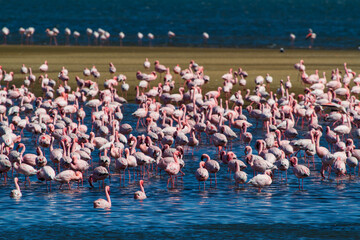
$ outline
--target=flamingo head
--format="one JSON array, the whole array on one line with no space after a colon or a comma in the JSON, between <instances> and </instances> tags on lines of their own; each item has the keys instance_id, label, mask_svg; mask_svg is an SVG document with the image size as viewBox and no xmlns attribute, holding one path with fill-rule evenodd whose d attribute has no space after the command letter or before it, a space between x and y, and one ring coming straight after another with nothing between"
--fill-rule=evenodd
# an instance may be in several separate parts
<instances>
[{"instance_id":1,"label":"flamingo head","mask_svg":"<svg viewBox=\"0 0 360 240\"><path fill-rule=\"evenodd\" d=\"M291 157L289 161L291 162L289 163L293 166L296 166L298 161L297 157Z\"/></svg>"},{"instance_id":2,"label":"flamingo head","mask_svg":"<svg viewBox=\"0 0 360 240\"><path fill-rule=\"evenodd\" d=\"M136 137L134 136L130 136L128 140L128 143L131 148L133 146L136 139Z\"/></svg>"},{"instance_id":3,"label":"flamingo head","mask_svg":"<svg viewBox=\"0 0 360 240\"><path fill-rule=\"evenodd\" d=\"M184 152L184 148L181 146L177 146L176 148L179 153L179 155L183 156Z\"/></svg>"},{"instance_id":4,"label":"flamingo head","mask_svg":"<svg viewBox=\"0 0 360 240\"><path fill-rule=\"evenodd\" d=\"M76 176L80 179L78 180L82 180L83 179L83 175L82 172L78 171L76 171Z\"/></svg>"},{"instance_id":5,"label":"flamingo head","mask_svg":"<svg viewBox=\"0 0 360 240\"><path fill-rule=\"evenodd\" d=\"M248 164L251 164L253 161L252 155L246 155L245 159Z\"/></svg>"},{"instance_id":6,"label":"flamingo head","mask_svg":"<svg viewBox=\"0 0 360 240\"><path fill-rule=\"evenodd\" d=\"M346 140L346 146L351 146L352 148L353 144L353 140L349 138L349 139Z\"/></svg>"},{"instance_id":7,"label":"flamingo head","mask_svg":"<svg viewBox=\"0 0 360 240\"><path fill-rule=\"evenodd\" d=\"M271 170L266 170L265 173L266 174L272 178L273 178L273 174Z\"/></svg>"},{"instance_id":8,"label":"flamingo head","mask_svg":"<svg viewBox=\"0 0 360 240\"><path fill-rule=\"evenodd\" d=\"M252 150L250 146L246 146L244 150L244 152L247 156Z\"/></svg>"},{"instance_id":9,"label":"flamingo head","mask_svg":"<svg viewBox=\"0 0 360 240\"><path fill-rule=\"evenodd\" d=\"M207 158L207 154L202 154L201 159L202 162L204 158Z\"/></svg>"}]
</instances>

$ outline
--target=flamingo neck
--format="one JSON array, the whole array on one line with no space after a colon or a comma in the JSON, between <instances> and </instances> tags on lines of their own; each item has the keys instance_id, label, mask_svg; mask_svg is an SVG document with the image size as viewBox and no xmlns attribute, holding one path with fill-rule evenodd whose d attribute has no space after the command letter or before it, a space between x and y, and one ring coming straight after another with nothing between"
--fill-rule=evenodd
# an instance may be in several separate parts
<instances>
[{"instance_id":1,"label":"flamingo neck","mask_svg":"<svg viewBox=\"0 0 360 240\"><path fill-rule=\"evenodd\" d=\"M15 182L16 189L20 192L21 192L17 179Z\"/></svg>"},{"instance_id":2,"label":"flamingo neck","mask_svg":"<svg viewBox=\"0 0 360 240\"><path fill-rule=\"evenodd\" d=\"M145 193L144 186L143 188L143 183L141 183L140 186L141 191L144 193Z\"/></svg>"},{"instance_id":3,"label":"flamingo neck","mask_svg":"<svg viewBox=\"0 0 360 240\"><path fill-rule=\"evenodd\" d=\"M109 191L107 188L106 190L105 194L106 192L106 197L108 202L110 205L111 207L111 201L109 193Z\"/></svg>"},{"instance_id":4,"label":"flamingo neck","mask_svg":"<svg viewBox=\"0 0 360 240\"><path fill-rule=\"evenodd\" d=\"M178 162L178 158L177 154L174 154L174 159L177 164Z\"/></svg>"}]
</instances>

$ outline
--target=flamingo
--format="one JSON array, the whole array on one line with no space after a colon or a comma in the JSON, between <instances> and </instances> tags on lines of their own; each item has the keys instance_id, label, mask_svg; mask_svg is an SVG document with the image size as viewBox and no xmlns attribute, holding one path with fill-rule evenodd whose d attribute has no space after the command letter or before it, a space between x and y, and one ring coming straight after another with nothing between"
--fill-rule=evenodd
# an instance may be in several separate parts
<instances>
[{"instance_id":1,"label":"flamingo","mask_svg":"<svg viewBox=\"0 0 360 240\"><path fill-rule=\"evenodd\" d=\"M39 68L39 69L41 72L45 72L45 74L48 70L48 63L45 59L44 65L43 63Z\"/></svg>"},{"instance_id":2,"label":"flamingo","mask_svg":"<svg viewBox=\"0 0 360 240\"><path fill-rule=\"evenodd\" d=\"M22 74L27 74L28 72L28 68L24 65L26 64L23 64L20 71L21 71Z\"/></svg>"},{"instance_id":3,"label":"flamingo","mask_svg":"<svg viewBox=\"0 0 360 240\"><path fill-rule=\"evenodd\" d=\"M149 69L151 67L151 63L149 62L148 58L146 58L143 65L145 69Z\"/></svg>"},{"instance_id":4,"label":"flamingo","mask_svg":"<svg viewBox=\"0 0 360 240\"><path fill-rule=\"evenodd\" d=\"M123 44L123 40L125 37L126 36L124 32L120 32L119 35L120 42L120 46L124 45Z\"/></svg>"},{"instance_id":5,"label":"flamingo","mask_svg":"<svg viewBox=\"0 0 360 240\"><path fill-rule=\"evenodd\" d=\"M180 166L179 162L178 157L180 154L180 152L179 151L175 151L173 154L174 162L171 162L166 166L165 173L166 171L169 175L169 177L167 185L167 187L170 181L172 182L172 187L174 187L174 178L172 178L178 174L180 170Z\"/></svg>"},{"instance_id":6,"label":"flamingo","mask_svg":"<svg viewBox=\"0 0 360 240\"><path fill-rule=\"evenodd\" d=\"M10 162L8 157L6 155L5 157L0 159L0 173L3 174L4 174L4 179L6 184L7 178L7 173L11 168L11 162ZM13 165L15 163L14 161Z\"/></svg>"},{"instance_id":7,"label":"flamingo","mask_svg":"<svg viewBox=\"0 0 360 240\"><path fill-rule=\"evenodd\" d=\"M51 181L54 180L56 175L54 169L52 167L48 166L44 166L36 173L37 177L40 181L44 181L45 180L47 185L48 180L49 182L50 180L50 192L51 190Z\"/></svg>"},{"instance_id":8,"label":"flamingo","mask_svg":"<svg viewBox=\"0 0 360 240\"><path fill-rule=\"evenodd\" d=\"M102 181L104 186L104 180L109 176L109 172L108 171L105 167L101 166L99 166L94 169L92 174L89 176L88 181L91 187L95 187L93 186L93 182ZM100 184L99 187L100 189Z\"/></svg>"},{"instance_id":9,"label":"flamingo","mask_svg":"<svg viewBox=\"0 0 360 240\"><path fill-rule=\"evenodd\" d=\"M312 48L314 41L315 40L317 36L316 33L315 34L311 28L309 28L308 33L306 36L306 39L310 39L310 43L309 48Z\"/></svg>"},{"instance_id":10,"label":"flamingo","mask_svg":"<svg viewBox=\"0 0 360 240\"><path fill-rule=\"evenodd\" d=\"M202 36L203 36L204 42L206 45L208 38L209 40L209 34L207 32L203 32Z\"/></svg>"},{"instance_id":11,"label":"flamingo","mask_svg":"<svg viewBox=\"0 0 360 240\"><path fill-rule=\"evenodd\" d=\"M146 193L145 195L144 185L144 181L142 180L139 181L140 189L141 189L140 191L136 191L134 194L134 199L141 200L143 200L147 198Z\"/></svg>"},{"instance_id":12,"label":"flamingo","mask_svg":"<svg viewBox=\"0 0 360 240\"><path fill-rule=\"evenodd\" d=\"M295 175L299 180L299 190L300 188L300 178L302 181L302 187L301 187L303 190L303 179L310 176L310 169L303 165L300 165L299 166L297 157L292 157L291 159L290 157L290 162L293 167L293 171Z\"/></svg>"},{"instance_id":13,"label":"flamingo","mask_svg":"<svg viewBox=\"0 0 360 240\"><path fill-rule=\"evenodd\" d=\"M94 209L95 208L99 208L110 209L111 207L110 191L110 187L108 186L105 187L105 192L107 200L103 199L98 199L93 202Z\"/></svg>"},{"instance_id":14,"label":"flamingo","mask_svg":"<svg viewBox=\"0 0 360 240\"><path fill-rule=\"evenodd\" d=\"M205 167L211 175L211 173L214 173L215 175L215 184L217 184L216 173L220 170L220 166L218 162L214 160L211 160L209 155L205 154L202 154L201 159L202 162L205 157L206 159L205 163ZM210 179L210 184L211 182L211 177Z\"/></svg>"},{"instance_id":15,"label":"flamingo","mask_svg":"<svg viewBox=\"0 0 360 240\"><path fill-rule=\"evenodd\" d=\"M16 176L14 179L14 182L16 189L13 189L10 194L11 197L17 199L21 198L22 196L22 194L18 183L18 179Z\"/></svg>"},{"instance_id":16,"label":"flamingo","mask_svg":"<svg viewBox=\"0 0 360 240\"><path fill-rule=\"evenodd\" d=\"M239 162L236 162L236 171L234 173L233 177L235 181L236 184L242 184L246 183L247 179L247 174L244 172L240 170L240 166Z\"/></svg>"},{"instance_id":17,"label":"flamingo","mask_svg":"<svg viewBox=\"0 0 360 240\"><path fill-rule=\"evenodd\" d=\"M250 179L248 183L251 184L259 189L259 193L261 192L261 188L265 188L263 187L271 185L272 181L271 174L272 176L272 174L271 170L266 170L265 173L256 175L256 176L251 179Z\"/></svg>"},{"instance_id":18,"label":"flamingo","mask_svg":"<svg viewBox=\"0 0 360 240\"><path fill-rule=\"evenodd\" d=\"M196 171L195 174L196 179L199 181L199 190L200 188L200 182L203 182L204 184L204 190L205 188L205 182L209 177L209 173L207 169L205 167L205 162L201 161L200 160L199 167Z\"/></svg>"},{"instance_id":19,"label":"flamingo","mask_svg":"<svg viewBox=\"0 0 360 240\"><path fill-rule=\"evenodd\" d=\"M74 39L75 37L75 45L78 45L78 38L80 37L80 33L78 31L74 31L73 34Z\"/></svg>"},{"instance_id":20,"label":"flamingo","mask_svg":"<svg viewBox=\"0 0 360 240\"><path fill-rule=\"evenodd\" d=\"M10 33L10 31L7 27L3 27L2 29L2 33L4 37L4 43L6 46L7 42L7 37Z\"/></svg>"},{"instance_id":21,"label":"flamingo","mask_svg":"<svg viewBox=\"0 0 360 240\"><path fill-rule=\"evenodd\" d=\"M155 71L159 73L163 73L167 71L167 68L163 65L160 64L158 60L156 60L154 64L155 66Z\"/></svg>"},{"instance_id":22,"label":"flamingo","mask_svg":"<svg viewBox=\"0 0 360 240\"><path fill-rule=\"evenodd\" d=\"M59 188L60 190L61 188L64 183L68 184L69 191L71 189L70 182L71 181L78 181L78 182L83 179L83 175L80 171L76 171L76 172L72 170L65 170L56 175L54 180L61 183L61 184Z\"/></svg>"}]
</instances>

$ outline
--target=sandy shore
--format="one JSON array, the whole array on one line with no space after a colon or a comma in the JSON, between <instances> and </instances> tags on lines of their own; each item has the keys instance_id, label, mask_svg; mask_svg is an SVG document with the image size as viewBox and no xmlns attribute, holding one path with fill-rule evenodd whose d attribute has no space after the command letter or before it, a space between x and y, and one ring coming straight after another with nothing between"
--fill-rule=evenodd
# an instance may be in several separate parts
<instances>
[{"instance_id":1,"label":"sandy shore","mask_svg":"<svg viewBox=\"0 0 360 240\"><path fill-rule=\"evenodd\" d=\"M134 99L134 88L139 82L135 76L136 71L151 72L144 70L143 63L146 56L152 63L156 60L172 69L177 63L182 68L188 67L189 61L193 59L205 68L205 74L209 75L211 79L209 84L204 87L204 91L215 89L223 83L221 76L231 68L235 70L240 66L249 74L247 87L252 88L254 84L254 78L258 75L264 76L268 73L273 76L275 81L271 86L271 90L277 89L280 79L285 79L289 75L297 92L301 91L303 87L298 79L298 74L292 66L302 58L305 62L307 74L312 74L317 68L321 74L325 70L329 80L331 70L338 67L343 71L343 63L347 61L348 67L357 72L360 68L360 51L352 50L321 50L299 49L286 49L283 54L277 49L239 49L217 48L201 48L127 47L76 47L60 46L56 47L42 46L0 46L0 63L6 71L15 73L15 83L18 87L26 77L19 72L22 64L33 68L33 73L38 77L40 73L38 68L46 59L49 64L49 77L56 79L63 65L69 70L70 82L71 87L76 87L75 79L76 75L83 77L82 72L85 67L91 68L94 64L101 73L99 85L103 89L103 81L112 77L108 70L108 63L113 62L117 69L117 74L121 73L126 75L131 88L128 94L128 99ZM37 94L41 94L40 85L38 81L32 88ZM177 75L175 79L179 87L183 82ZM160 75L156 83L160 81ZM235 90L240 87L236 85Z\"/></svg>"}]
</instances>

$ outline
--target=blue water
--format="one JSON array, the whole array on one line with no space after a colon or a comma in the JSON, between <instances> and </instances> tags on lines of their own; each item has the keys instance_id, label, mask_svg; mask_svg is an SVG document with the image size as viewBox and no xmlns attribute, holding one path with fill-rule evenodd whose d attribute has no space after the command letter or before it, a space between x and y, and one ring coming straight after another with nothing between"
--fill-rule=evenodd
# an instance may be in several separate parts
<instances>
[{"instance_id":1,"label":"blue water","mask_svg":"<svg viewBox=\"0 0 360 240\"><path fill-rule=\"evenodd\" d=\"M84 239L105 238L128 239L191 238L206 239L210 238L223 239L345 239L358 239L360 235L359 221L360 217L360 177L346 179L338 183L333 176L330 180L322 180L319 173L321 159L315 158L316 170L311 166L311 176L304 181L304 190L299 191L297 179L289 168L287 184L277 173L270 187L266 188L260 193L250 185L235 187L232 178L227 171L227 167L222 164L218 177L218 184L210 186L208 180L205 190L199 189L194 174L202 153L208 153L212 158L216 158L215 148L204 139L192 157L191 151L186 152L185 157L184 178L179 180L175 188L166 188L167 176L145 178L145 190L148 197L145 201L135 201L132 194L139 189L138 183L126 180L125 186L120 186L118 174L113 174L111 181L105 180L111 187L112 208L108 210L93 209L93 201L99 198L106 198L103 189L91 189L86 181L78 190L75 183L72 190L58 190L59 184L54 183L52 192L47 192L45 183L38 182L35 176L31 178L32 183L31 187L24 187L22 175L20 178L23 197L18 200L11 199L9 195L14 186L12 179L6 184L1 181L0 188L1 216L0 221L1 231L0 238L11 236L16 239L50 239L79 238ZM131 114L137 107L133 104L125 104L124 109L124 121L136 126ZM27 147L26 153L35 152L35 147L30 134L25 131L23 141ZM234 140L234 152L243 159L244 153L244 144ZM263 131L261 127L255 128L255 122L251 120L254 125L249 130L255 136L262 137ZM97 150L92 153L94 164L92 168L97 166ZM250 180L253 174L249 167L246 171ZM143 128L133 134L136 135L143 133ZM88 111L86 122L91 122ZM48 149L44 155L49 156Z\"/></svg>"},{"instance_id":2,"label":"blue water","mask_svg":"<svg viewBox=\"0 0 360 240\"><path fill-rule=\"evenodd\" d=\"M360 20L358 16L359 0L304 0L300 1L290 0L233 0L217 1L213 0L201 1L177 1L173 0L165 1L125 1L109 0L105 1L87 0L70 1L72 0L54 1L31 0L33 1L18 0L20 1L1 1L2 14L0 14L0 21L2 26L6 26L12 31L7 43L12 44L20 44L20 38L18 31L19 27L35 27L34 44L49 44L44 29L56 27L60 30L58 44L65 44L64 30L67 26L73 31L79 31L81 35L79 43L86 46L88 41L85 31L87 27L94 29L102 28L111 34L110 45L119 45L118 35L121 30L126 34L124 45L138 45L136 33L141 31L145 36L142 42L142 46L148 46L149 42L146 36L150 31L155 37L151 44L155 46L197 46L220 47L256 47L267 48L290 47L289 33L294 33L297 37L294 43L294 47L302 48L309 47L309 42L304 38L311 27L317 35L314 45L315 48L357 48L360 42ZM167 33L171 29L176 35L172 42L168 42ZM203 32L209 32L210 38L205 44L202 37ZM75 43L71 37L71 44Z\"/></svg>"}]
</instances>

